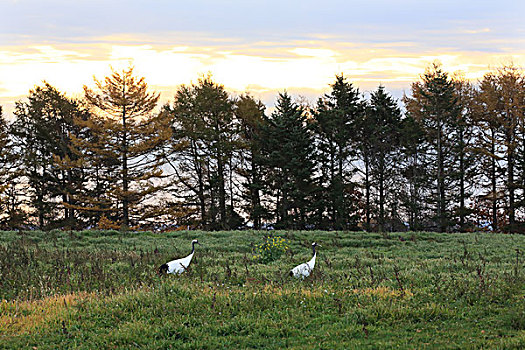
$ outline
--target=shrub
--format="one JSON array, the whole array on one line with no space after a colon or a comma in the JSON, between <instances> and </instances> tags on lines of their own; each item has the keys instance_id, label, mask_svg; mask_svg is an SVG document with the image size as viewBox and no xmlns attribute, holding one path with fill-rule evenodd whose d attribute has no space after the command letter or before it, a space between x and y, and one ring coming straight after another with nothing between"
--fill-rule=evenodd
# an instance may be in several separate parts
<instances>
[{"instance_id":1,"label":"shrub","mask_svg":"<svg viewBox=\"0 0 525 350\"><path fill-rule=\"evenodd\" d=\"M263 243L256 245L253 257L256 260L262 263L268 263L276 260L284 253L289 249L285 239L281 237L265 236Z\"/></svg>"}]
</instances>

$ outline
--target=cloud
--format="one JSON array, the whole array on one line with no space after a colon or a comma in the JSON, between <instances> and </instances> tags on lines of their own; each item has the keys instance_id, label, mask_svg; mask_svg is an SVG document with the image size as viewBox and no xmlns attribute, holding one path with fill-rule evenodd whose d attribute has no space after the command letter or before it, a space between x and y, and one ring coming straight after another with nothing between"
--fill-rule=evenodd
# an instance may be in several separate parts
<instances>
[{"instance_id":1,"label":"cloud","mask_svg":"<svg viewBox=\"0 0 525 350\"><path fill-rule=\"evenodd\" d=\"M210 72L231 91L253 90L269 102L268 94L287 88L312 95L326 90L336 74L343 73L364 90L371 90L380 83L399 91L410 86L431 62L439 59L448 71L462 70L469 79L477 79L487 71L487 67L512 62L525 67L525 25L521 15L525 10L525 2L513 0L488 1L416 0L390 1L327 0L321 3L313 0L268 1L240 0L200 0L181 2L166 0L147 2L140 0L80 0L76 1L54 0L0 1L3 19L0 23L0 103L10 105L44 79L67 93L80 95L84 84L92 84L94 75L100 79L110 73L110 65L116 68L134 64L136 73L145 76L150 86L161 91L163 100L171 99L178 85L194 82L200 74Z\"/></svg>"},{"instance_id":2,"label":"cloud","mask_svg":"<svg viewBox=\"0 0 525 350\"><path fill-rule=\"evenodd\" d=\"M481 29L474 29L464 30L465 33L470 34L474 34L487 33L491 31L490 28L483 28Z\"/></svg>"},{"instance_id":3,"label":"cloud","mask_svg":"<svg viewBox=\"0 0 525 350\"><path fill-rule=\"evenodd\" d=\"M350 80L366 90L374 89L380 83L397 89L410 87L410 81L415 81L428 65L437 60L441 61L448 72L463 71L468 79L477 79L483 76L489 67L511 62L525 67L525 50L516 51L512 54L445 50L440 49L406 52L404 43L391 43L385 46L362 43L329 43L321 41L272 42L264 42L248 51L243 44L234 45L225 50L220 46L118 45L103 43L86 46L77 44L0 47L0 97L4 101L26 94L35 85L45 80L63 91L80 95L84 84L93 84L93 75L100 79L111 73L109 66L119 69L133 64L136 74L145 76L150 86L162 92L164 101L171 98L180 84L188 84L197 79L200 74L211 72L216 80L230 90L240 92L252 89L257 93L275 92L291 88L307 91L325 91L336 75L343 72Z\"/></svg>"}]
</instances>

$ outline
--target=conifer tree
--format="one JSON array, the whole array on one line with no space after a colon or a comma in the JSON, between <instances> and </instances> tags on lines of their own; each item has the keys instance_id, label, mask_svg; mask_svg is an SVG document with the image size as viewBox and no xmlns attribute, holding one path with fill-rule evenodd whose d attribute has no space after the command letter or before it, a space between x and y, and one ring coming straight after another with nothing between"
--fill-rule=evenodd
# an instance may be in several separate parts
<instances>
[{"instance_id":1,"label":"conifer tree","mask_svg":"<svg viewBox=\"0 0 525 350\"><path fill-rule=\"evenodd\" d=\"M403 184L399 186L399 191L400 201L405 213L410 230L420 230L424 229L424 222L427 217L428 207L427 198L431 197L429 192L430 184L430 177L428 171L427 160L425 156L427 147L428 146L425 142L425 134L421 126L415 119L408 115L403 119L401 124L400 143L401 147L400 154L400 162L398 166L400 167Z\"/></svg>"},{"instance_id":2,"label":"conifer tree","mask_svg":"<svg viewBox=\"0 0 525 350\"><path fill-rule=\"evenodd\" d=\"M144 78L133 76L133 66L119 72L115 71L103 81L95 80L95 89L84 86L85 99L93 114L92 121L80 124L96 137L95 143L85 143L86 151L92 155L87 159L91 167L104 166L98 162L100 158L108 162L112 161L119 169L118 177L113 181L108 189L111 198L115 200L114 206L118 209L120 226L125 229L136 223L162 214L159 207L148 205L148 201L164 187L161 179L163 175L162 166L164 162L162 151L164 144L172 136L167 113L154 113L160 94L149 92Z\"/></svg>"},{"instance_id":3,"label":"conifer tree","mask_svg":"<svg viewBox=\"0 0 525 350\"><path fill-rule=\"evenodd\" d=\"M20 154L21 174L27 183L27 190L28 206L34 208L38 226L42 229L55 226L74 225L75 221L75 212L68 206L73 201L68 190L81 186L82 181L79 175L58 166L61 161L71 156L71 135L77 132L78 128L74 124L73 119L84 113L76 100L68 98L47 83L31 91L26 102L18 102L14 113L16 118L11 128L15 141L16 148Z\"/></svg>"},{"instance_id":4,"label":"conifer tree","mask_svg":"<svg viewBox=\"0 0 525 350\"><path fill-rule=\"evenodd\" d=\"M318 159L320 171L324 180L323 187L326 194L323 200L326 204L323 210L328 215L326 227L334 229L355 229L357 225L357 205L355 195L355 184L350 181L356 169L350 163L356 156L356 149L360 142L356 136L358 127L364 116L364 105L359 94L359 90L346 80L344 75L336 76L336 81L331 86L333 90L318 101L314 115L316 140L319 155Z\"/></svg>"},{"instance_id":5,"label":"conifer tree","mask_svg":"<svg viewBox=\"0 0 525 350\"><path fill-rule=\"evenodd\" d=\"M4 194L7 190L9 184L7 180L8 179L9 171L11 166L10 143L7 123L3 116L2 112L2 108L0 105L0 184L0 204L2 212L6 213L5 207L5 203Z\"/></svg>"},{"instance_id":6,"label":"conifer tree","mask_svg":"<svg viewBox=\"0 0 525 350\"><path fill-rule=\"evenodd\" d=\"M490 201L492 229L496 230L501 228L512 231L517 229L516 211L518 207L523 206L523 200L517 199L523 192L521 183L523 178L523 169L524 140L523 135L525 95L525 79L520 70L512 66L505 66L497 70L486 74L480 83L475 105L476 119L479 130L476 149L481 155L481 159L485 166L481 167L483 183L483 192L481 198ZM499 215L500 208L505 210L504 221L500 222Z\"/></svg>"},{"instance_id":7,"label":"conifer tree","mask_svg":"<svg viewBox=\"0 0 525 350\"><path fill-rule=\"evenodd\" d=\"M315 190L314 182L315 164L315 152L312 133L305 114L301 107L294 103L289 95L285 92L279 94L275 109L268 121L264 133L263 154L266 164L269 169L268 184L276 200L275 206L276 210L276 226L282 228L292 228L296 229L305 228L312 210L311 206L312 196Z\"/></svg>"},{"instance_id":8,"label":"conifer tree","mask_svg":"<svg viewBox=\"0 0 525 350\"><path fill-rule=\"evenodd\" d=\"M426 155L432 172L433 188L432 195L434 207L434 217L437 228L440 232L445 232L451 226L451 189L455 184L451 176L455 169L452 149L456 140L454 131L459 117L460 110L453 82L448 75L436 63L425 72L420 82L412 83L412 97L404 97L407 113L420 123L426 135L426 140L430 148Z\"/></svg>"},{"instance_id":9,"label":"conifer tree","mask_svg":"<svg viewBox=\"0 0 525 350\"><path fill-rule=\"evenodd\" d=\"M456 189L452 191L456 200L456 208L453 214L457 221L458 227L460 231L464 232L473 225L468 219L473 212L467 204L471 199L478 181L479 158L476 152L474 152L475 144L475 136L478 131L474 121L474 102L475 90L471 83L463 77L459 75L452 76L459 109L458 119L453 130L455 135L455 141L453 145L452 151L455 163L455 172L451 175L457 182Z\"/></svg>"},{"instance_id":10,"label":"conifer tree","mask_svg":"<svg viewBox=\"0 0 525 350\"><path fill-rule=\"evenodd\" d=\"M500 203L502 199L500 179L500 175L503 170L502 163L503 155L499 145L501 144L501 126L500 121L496 118L499 100L493 75L487 74L481 81L475 97L475 114L474 119L477 129L474 151L479 154L480 162L479 180L481 192L475 202L479 216L484 212L489 210L484 210L485 202L490 209L490 219L491 229L495 231L499 230L501 224L498 219L498 214ZM480 219L484 221L489 220L488 216Z\"/></svg>"},{"instance_id":11,"label":"conifer tree","mask_svg":"<svg viewBox=\"0 0 525 350\"><path fill-rule=\"evenodd\" d=\"M197 84L189 86L181 86L177 92L172 108L166 107L171 114L175 142L182 145L172 153L170 162L178 180L183 189L182 194L185 200L199 208L201 226L210 229L225 229L234 225L232 220L236 216L231 205L227 212L227 174L232 171L231 159L237 143L237 134L233 109L234 104L222 85L216 84L210 75L199 79ZM231 191L229 197L231 204L233 200Z\"/></svg>"},{"instance_id":12,"label":"conifer tree","mask_svg":"<svg viewBox=\"0 0 525 350\"><path fill-rule=\"evenodd\" d=\"M264 114L265 108L261 101L257 101L249 95L241 95L235 104L235 113L240 125L240 141L239 156L241 159L240 166L237 170L238 174L244 179L243 184L246 191L244 197L247 203L246 210L255 229L261 228L262 220L268 217L267 211L263 205L262 198L264 186L263 182L264 170L261 153L263 129L267 120Z\"/></svg>"},{"instance_id":13,"label":"conifer tree","mask_svg":"<svg viewBox=\"0 0 525 350\"><path fill-rule=\"evenodd\" d=\"M74 120L75 125L80 129L78 133L70 135L72 156L66 158L57 164L61 169L73 171L80 174L83 186L69 191L74 202L67 206L78 212L84 225L91 228L96 227L103 229L117 229L121 227L117 224L120 219L117 203L119 199L112 190L120 177L120 165L114 154L108 147L111 141L110 134L101 132L111 127L112 122L89 113Z\"/></svg>"},{"instance_id":14,"label":"conifer tree","mask_svg":"<svg viewBox=\"0 0 525 350\"><path fill-rule=\"evenodd\" d=\"M500 107L496 116L500 118L502 127L504 144L506 148L505 155L505 159L506 175L505 184L507 195L507 213L509 226L506 231L515 232L518 230L518 226L516 214L519 206L523 206L525 203L519 200L520 194L523 187L520 183L520 164L523 164L523 158L525 154L521 153L524 147L523 131L523 126L525 122L525 77L521 71L516 67L510 66L505 66L497 70L496 77L496 81L500 102Z\"/></svg>"},{"instance_id":15,"label":"conifer tree","mask_svg":"<svg viewBox=\"0 0 525 350\"><path fill-rule=\"evenodd\" d=\"M397 176L398 170L398 149L400 145L401 121L401 112L395 100L385 90L383 86L379 86L377 90L371 93L370 101L368 106L363 128L367 131L363 138L363 143L367 144L368 163L372 180L372 184L375 188L377 195L378 212L377 213L378 229L384 232L386 221L386 208L388 196L394 202L392 208L396 207L395 200L392 191L392 185L400 178Z\"/></svg>"},{"instance_id":16,"label":"conifer tree","mask_svg":"<svg viewBox=\"0 0 525 350\"><path fill-rule=\"evenodd\" d=\"M0 227L3 229L11 229L20 228L23 224L26 218L26 213L21 209L23 193L20 190L20 172L18 160L18 156L12 140L10 126L7 121L3 116L2 112L2 108L0 105L0 212Z\"/></svg>"}]
</instances>

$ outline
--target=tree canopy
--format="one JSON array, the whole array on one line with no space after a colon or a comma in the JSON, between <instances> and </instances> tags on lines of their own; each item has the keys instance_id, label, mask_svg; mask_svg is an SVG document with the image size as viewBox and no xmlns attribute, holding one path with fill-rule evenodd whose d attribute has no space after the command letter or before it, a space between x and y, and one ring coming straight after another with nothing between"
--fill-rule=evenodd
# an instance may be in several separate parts
<instances>
[{"instance_id":1,"label":"tree canopy","mask_svg":"<svg viewBox=\"0 0 525 350\"><path fill-rule=\"evenodd\" d=\"M12 116L0 117L0 225L5 228L118 228L171 229L179 227L217 230L243 228L267 229L271 228L349 230L434 230L443 232L481 230L525 232L525 76L522 69L510 65L491 70L478 82L470 82L460 74L446 72L440 64L432 64L411 86L409 93L399 102L382 86L363 95L344 75L336 75L328 91L312 105L283 91L269 108L250 93L231 94L210 75L201 76L196 83L180 86L170 102L159 107L159 93L150 91L144 77L137 77L132 66L85 87L83 98L71 98L46 82L30 91L25 99L18 101Z\"/></svg>"}]
</instances>

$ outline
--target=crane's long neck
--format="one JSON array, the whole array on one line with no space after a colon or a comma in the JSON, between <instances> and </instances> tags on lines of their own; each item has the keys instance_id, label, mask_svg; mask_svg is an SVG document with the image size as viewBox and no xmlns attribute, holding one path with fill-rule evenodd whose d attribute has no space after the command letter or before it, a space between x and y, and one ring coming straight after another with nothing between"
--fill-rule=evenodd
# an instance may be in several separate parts
<instances>
[{"instance_id":1,"label":"crane's long neck","mask_svg":"<svg viewBox=\"0 0 525 350\"><path fill-rule=\"evenodd\" d=\"M316 258L315 245L313 248L313 256L309 262L307 263L310 268L310 270L311 268L312 270L315 265Z\"/></svg>"},{"instance_id":2,"label":"crane's long neck","mask_svg":"<svg viewBox=\"0 0 525 350\"><path fill-rule=\"evenodd\" d=\"M313 255L315 258L316 252L315 247L317 246L313 245L312 244Z\"/></svg>"},{"instance_id":3,"label":"crane's long neck","mask_svg":"<svg viewBox=\"0 0 525 350\"><path fill-rule=\"evenodd\" d=\"M191 255L193 255L195 250L195 242L192 242L192 250L190 254Z\"/></svg>"}]
</instances>

